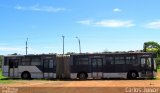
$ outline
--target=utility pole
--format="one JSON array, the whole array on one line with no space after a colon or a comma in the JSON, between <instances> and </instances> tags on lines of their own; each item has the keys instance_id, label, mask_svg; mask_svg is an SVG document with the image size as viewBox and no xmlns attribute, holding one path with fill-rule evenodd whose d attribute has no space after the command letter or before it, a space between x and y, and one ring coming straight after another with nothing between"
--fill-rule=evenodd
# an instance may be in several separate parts
<instances>
[{"instance_id":1,"label":"utility pole","mask_svg":"<svg viewBox=\"0 0 160 93\"><path fill-rule=\"evenodd\" d=\"M62 36L63 40L63 56L64 54L64 36Z\"/></svg>"},{"instance_id":2,"label":"utility pole","mask_svg":"<svg viewBox=\"0 0 160 93\"><path fill-rule=\"evenodd\" d=\"M76 37L78 41L79 47L79 53L81 53L81 46L80 39L77 37Z\"/></svg>"},{"instance_id":3,"label":"utility pole","mask_svg":"<svg viewBox=\"0 0 160 93\"><path fill-rule=\"evenodd\" d=\"M28 47L28 39L27 37L26 44L26 56L28 51L28 49L27 51Z\"/></svg>"},{"instance_id":4,"label":"utility pole","mask_svg":"<svg viewBox=\"0 0 160 93\"><path fill-rule=\"evenodd\" d=\"M64 78L64 40L65 36L62 35L63 41L63 53L62 58L62 62L61 67L62 65L61 72L62 70L61 74L61 78Z\"/></svg>"}]
</instances>

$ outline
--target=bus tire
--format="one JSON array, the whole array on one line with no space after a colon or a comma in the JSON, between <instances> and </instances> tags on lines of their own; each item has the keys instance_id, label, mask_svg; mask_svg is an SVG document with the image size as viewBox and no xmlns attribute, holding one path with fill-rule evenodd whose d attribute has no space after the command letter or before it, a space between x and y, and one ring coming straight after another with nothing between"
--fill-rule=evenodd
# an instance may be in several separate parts
<instances>
[{"instance_id":1,"label":"bus tire","mask_svg":"<svg viewBox=\"0 0 160 93\"><path fill-rule=\"evenodd\" d=\"M26 80L27 79L31 79L31 76L29 72L28 71L24 71L21 75L21 78Z\"/></svg>"},{"instance_id":2,"label":"bus tire","mask_svg":"<svg viewBox=\"0 0 160 93\"><path fill-rule=\"evenodd\" d=\"M87 74L85 73L79 73L78 76L79 79L82 80L83 80L87 79Z\"/></svg>"},{"instance_id":3,"label":"bus tire","mask_svg":"<svg viewBox=\"0 0 160 93\"><path fill-rule=\"evenodd\" d=\"M129 73L128 71L127 78L130 79L136 79L138 77L138 73L135 71L130 71Z\"/></svg>"}]
</instances>

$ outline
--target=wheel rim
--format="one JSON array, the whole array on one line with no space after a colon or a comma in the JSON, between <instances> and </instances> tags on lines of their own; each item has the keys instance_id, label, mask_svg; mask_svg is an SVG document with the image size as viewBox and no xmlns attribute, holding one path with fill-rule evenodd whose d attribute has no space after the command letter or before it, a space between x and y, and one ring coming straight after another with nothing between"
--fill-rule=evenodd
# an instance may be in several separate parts
<instances>
[{"instance_id":1,"label":"wheel rim","mask_svg":"<svg viewBox=\"0 0 160 93\"><path fill-rule=\"evenodd\" d=\"M23 76L24 79L27 79L29 77L27 73L24 73Z\"/></svg>"},{"instance_id":2,"label":"wheel rim","mask_svg":"<svg viewBox=\"0 0 160 93\"><path fill-rule=\"evenodd\" d=\"M81 79L85 79L85 74L82 73L82 75L81 73L79 78Z\"/></svg>"},{"instance_id":3,"label":"wheel rim","mask_svg":"<svg viewBox=\"0 0 160 93\"><path fill-rule=\"evenodd\" d=\"M136 73L131 73L132 78L136 78Z\"/></svg>"}]
</instances>

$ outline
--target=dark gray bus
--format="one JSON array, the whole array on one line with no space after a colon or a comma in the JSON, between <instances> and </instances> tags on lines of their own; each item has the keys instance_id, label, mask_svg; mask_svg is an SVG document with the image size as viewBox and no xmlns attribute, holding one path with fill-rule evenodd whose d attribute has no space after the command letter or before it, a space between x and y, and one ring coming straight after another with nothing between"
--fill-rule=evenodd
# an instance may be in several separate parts
<instances>
[{"instance_id":1,"label":"dark gray bus","mask_svg":"<svg viewBox=\"0 0 160 93\"><path fill-rule=\"evenodd\" d=\"M152 78L156 76L156 64L154 59L156 56L156 55L152 53L138 52L125 52L123 53L106 53L82 54L76 54L70 55L70 77L73 79L80 78L78 79L96 78L126 78L130 79L143 78Z\"/></svg>"}]
</instances>

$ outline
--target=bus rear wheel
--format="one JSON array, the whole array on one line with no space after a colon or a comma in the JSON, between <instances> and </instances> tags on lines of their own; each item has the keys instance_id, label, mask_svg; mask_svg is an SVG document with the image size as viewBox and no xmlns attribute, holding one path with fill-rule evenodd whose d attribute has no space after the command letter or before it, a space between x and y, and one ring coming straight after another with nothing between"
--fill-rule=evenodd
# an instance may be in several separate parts
<instances>
[{"instance_id":1,"label":"bus rear wheel","mask_svg":"<svg viewBox=\"0 0 160 93\"><path fill-rule=\"evenodd\" d=\"M31 76L29 72L26 71L22 73L21 78L26 80L27 79L31 79Z\"/></svg>"},{"instance_id":2,"label":"bus rear wheel","mask_svg":"<svg viewBox=\"0 0 160 93\"><path fill-rule=\"evenodd\" d=\"M84 80L88 78L87 77L86 73L80 73L79 72L78 77L80 80Z\"/></svg>"},{"instance_id":3,"label":"bus rear wheel","mask_svg":"<svg viewBox=\"0 0 160 93\"><path fill-rule=\"evenodd\" d=\"M135 71L130 71L132 72L128 72L127 78L130 79L136 79L138 77L138 73Z\"/></svg>"}]
</instances>

